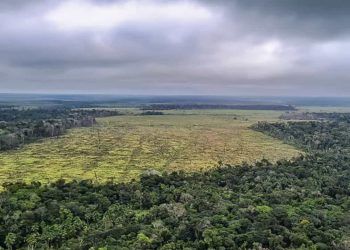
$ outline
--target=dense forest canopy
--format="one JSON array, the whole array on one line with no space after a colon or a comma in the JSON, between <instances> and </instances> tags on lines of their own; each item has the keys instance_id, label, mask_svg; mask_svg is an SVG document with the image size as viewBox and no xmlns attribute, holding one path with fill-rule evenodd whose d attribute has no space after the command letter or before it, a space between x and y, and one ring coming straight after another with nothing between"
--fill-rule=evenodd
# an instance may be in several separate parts
<instances>
[{"instance_id":1,"label":"dense forest canopy","mask_svg":"<svg viewBox=\"0 0 350 250\"><path fill-rule=\"evenodd\" d=\"M333 149L343 150L348 149L350 145L350 113L307 113L305 114L299 114L295 116L303 119L306 117L313 117L313 121L295 121L274 123L260 122L251 127L256 130L285 141L285 142L290 143L307 150L335 150Z\"/></svg>"},{"instance_id":2,"label":"dense forest canopy","mask_svg":"<svg viewBox=\"0 0 350 250\"><path fill-rule=\"evenodd\" d=\"M350 249L350 156L344 148L348 145L344 135L349 123L343 120L342 115L335 115L330 121L294 122L271 124L257 124L255 129L286 140L303 148L310 148L309 154L290 161L284 160L273 164L265 160L259 162L254 166L243 164L239 166L223 166L212 171L189 174L181 173L162 173L150 170L142 176L141 180L123 184L94 184L90 181L73 182L67 183L63 180L49 185L16 183L5 185L5 191L0 194L0 246L11 248L25 248L96 249L100 248L113 249L345 249ZM317 140L321 143L304 144L310 140ZM328 133L327 140L322 140Z\"/></svg>"}]
</instances>

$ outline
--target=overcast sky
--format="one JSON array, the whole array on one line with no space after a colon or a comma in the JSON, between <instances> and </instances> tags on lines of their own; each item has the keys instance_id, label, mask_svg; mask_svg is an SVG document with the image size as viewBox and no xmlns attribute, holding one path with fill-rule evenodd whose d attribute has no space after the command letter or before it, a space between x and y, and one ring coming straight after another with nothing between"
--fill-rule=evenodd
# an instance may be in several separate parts
<instances>
[{"instance_id":1,"label":"overcast sky","mask_svg":"<svg viewBox=\"0 0 350 250\"><path fill-rule=\"evenodd\" d=\"M346 0L146 0L135 1L109 0L0 0L0 92L100 93L117 94L166 94L275 95L350 96L350 1Z\"/></svg>"}]
</instances>

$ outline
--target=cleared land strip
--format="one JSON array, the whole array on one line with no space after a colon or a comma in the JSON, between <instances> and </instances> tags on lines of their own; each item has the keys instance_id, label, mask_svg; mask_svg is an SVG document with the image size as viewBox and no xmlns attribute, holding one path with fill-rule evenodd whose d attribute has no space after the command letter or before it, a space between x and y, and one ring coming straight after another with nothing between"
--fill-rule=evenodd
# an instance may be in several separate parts
<instances>
[{"instance_id":1,"label":"cleared land strip","mask_svg":"<svg viewBox=\"0 0 350 250\"><path fill-rule=\"evenodd\" d=\"M126 181L138 177L139 173L145 169L197 171L215 167L219 161L223 163L236 164L244 162L252 163L263 158L273 161L283 158L289 158L299 155L301 152L289 145L258 132L253 131L248 128L255 121L251 119L247 121L244 117L244 113L239 113L238 119L230 114L214 115L202 114L194 115L130 116L122 116L99 119L99 125L92 128L79 128L70 130L67 134L57 139L45 139L37 143L26 145L22 149L5 152L0 154L0 183L11 181L22 180L27 182L36 181L49 182L60 178L71 179L91 179L101 182L109 180ZM265 113L258 113L259 120L265 115L266 120L277 115L273 113L271 117Z\"/></svg>"}]
</instances>

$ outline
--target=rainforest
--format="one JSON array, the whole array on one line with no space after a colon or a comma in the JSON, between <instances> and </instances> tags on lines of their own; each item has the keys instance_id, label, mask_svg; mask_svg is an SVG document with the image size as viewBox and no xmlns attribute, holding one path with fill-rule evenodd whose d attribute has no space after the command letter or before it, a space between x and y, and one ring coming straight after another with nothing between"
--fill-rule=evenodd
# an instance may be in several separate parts
<instances>
[{"instance_id":1,"label":"rainforest","mask_svg":"<svg viewBox=\"0 0 350 250\"><path fill-rule=\"evenodd\" d=\"M25 108L15 107L2 107L1 161L0 226L0 244L3 248L16 249L238 249L348 249L350 245L350 186L350 156L349 147L350 113L318 110L314 107L291 110L256 110L255 106L245 110L229 109L167 109L144 111L144 105L120 107L97 103L95 108L77 106L73 107L57 105Z\"/></svg>"}]
</instances>

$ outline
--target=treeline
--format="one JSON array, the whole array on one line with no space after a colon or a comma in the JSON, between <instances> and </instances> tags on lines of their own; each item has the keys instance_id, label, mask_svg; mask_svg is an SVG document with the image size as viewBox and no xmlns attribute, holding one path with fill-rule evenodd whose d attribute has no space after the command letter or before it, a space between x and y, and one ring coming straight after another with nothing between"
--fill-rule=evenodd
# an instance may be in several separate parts
<instances>
[{"instance_id":1,"label":"treeline","mask_svg":"<svg viewBox=\"0 0 350 250\"><path fill-rule=\"evenodd\" d=\"M98 110L93 109L85 110L55 109L17 109L13 108L11 109L2 109L0 113L0 151L13 149L23 144L35 141L41 138L58 136L64 134L66 130L75 127L86 127L94 125L96 122L96 117L119 115L118 111Z\"/></svg>"},{"instance_id":2,"label":"treeline","mask_svg":"<svg viewBox=\"0 0 350 250\"><path fill-rule=\"evenodd\" d=\"M312 112L286 112L280 116L281 119L288 120L320 120L320 121L324 120L328 120L342 122L350 122L350 113L338 113Z\"/></svg>"},{"instance_id":3,"label":"treeline","mask_svg":"<svg viewBox=\"0 0 350 250\"><path fill-rule=\"evenodd\" d=\"M164 113L160 111L146 111L139 114L143 116L146 115L164 115Z\"/></svg>"},{"instance_id":4,"label":"treeline","mask_svg":"<svg viewBox=\"0 0 350 250\"><path fill-rule=\"evenodd\" d=\"M52 119L63 119L69 117L75 118L76 117L90 116L97 117L112 116L121 115L119 111L114 110L104 109L81 109L59 108L0 108L0 121L10 122L27 121L36 121Z\"/></svg>"},{"instance_id":5,"label":"treeline","mask_svg":"<svg viewBox=\"0 0 350 250\"><path fill-rule=\"evenodd\" d=\"M258 105L229 105L203 104L151 104L153 105L142 106L141 109L144 110L189 110L200 109L198 110L205 109L222 109L243 110L280 110L282 111L295 110L297 109L293 106L289 105L262 105L264 104Z\"/></svg>"},{"instance_id":6,"label":"treeline","mask_svg":"<svg viewBox=\"0 0 350 250\"><path fill-rule=\"evenodd\" d=\"M274 123L260 122L252 126L254 130L262 132L296 146L308 150L322 150L347 149L350 145L350 124L346 122L332 121L326 121L322 122L318 121L299 121L301 122Z\"/></svg>"},{"instance_id":7,"label":"treeline","mask_svg":"<svg viewBox=\"0 0 350 250\"><path fill-rule=\"evenodd\" d=\"M342 154L329 154L324 153L300 158L293 161L281 161L274 165L266 161L259 162L256 166L241 165L224 167L209 172L192 174L176 173L159 175L155 174L142 176L141 180L126 184L113 184L95 185L89 181L66 183L62 180L50 185L35 183L28 185L18 183L5 185L6 191L0 194L0 246L15 249L100 249L173 249L341 249L345 250L350 248L350 191L349 187L350 179L349 156Z\"/></svg>"}]
</instances>

